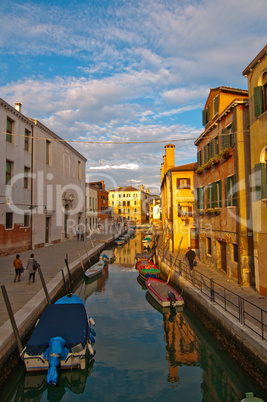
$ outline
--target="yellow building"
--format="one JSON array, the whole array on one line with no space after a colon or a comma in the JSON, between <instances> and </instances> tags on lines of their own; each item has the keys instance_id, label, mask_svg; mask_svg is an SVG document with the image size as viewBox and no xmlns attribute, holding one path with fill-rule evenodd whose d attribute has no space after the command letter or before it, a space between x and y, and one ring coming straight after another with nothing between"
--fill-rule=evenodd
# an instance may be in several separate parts
<instances>
[{"instance_id":1,"label":"yellow building","mask_svg":"<svg viewBox=\"0 0 267 402\"><path fill-rule=\"evenodd\" d=\"M121 221L126 221L130 224L141 224L149 222L149 205L152 197L149 192L148 187L145 192L142 184L139 190L131 186L119 187L117 189L109 191L109 206L113 211L114 220Z\"/></svg>"},{"instance_id":2,"label":"yellow building","mask_svg":"<svg viewBox=\"0 0 267 402\"><path fill-rule=\"evenodd\" d=\"M256 288L262 295L267 296L267 267L266 263L267 259L267 44L242 73L248 78L250 134L252 193L251 191L252 204L252 223L254 246L254 257Z\"/></svg>"},{"instance_id":3,"label":"yellow building","mask_svg":"<svg viewBox=\"0 0 267 402\"><path fill-rule=\"evenodd\" d=\"M163 157L164 162L162 163L161 174L161 191L162 213L162 223L165 234L168 241L170 251L175 252L177 251L182 237L181 249L186 250L190 246L194 249L198 249L198 240L197 233L194 222L194 173L197 167L197 163L192 163L185 165L175 167L175 146L171 144L165 145L165 154Z\"/></svg>"}]
</instances>

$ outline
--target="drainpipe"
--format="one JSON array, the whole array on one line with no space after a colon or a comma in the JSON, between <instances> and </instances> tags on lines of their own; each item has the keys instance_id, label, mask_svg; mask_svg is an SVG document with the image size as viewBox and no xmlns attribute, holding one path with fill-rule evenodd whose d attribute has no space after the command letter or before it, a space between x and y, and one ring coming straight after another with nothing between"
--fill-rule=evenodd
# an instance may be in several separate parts
<instances>
[{"instance_id":1,"label":"drainpipe","mask_svg":"<svg viewBox=\"0 0 267 402\"><path fill-rule=\"evenodd\" d=\"M34 133L34 125L32 125L31 128L31 137L32 135L31 142L31 187L30 206L30 248L32 251L33 247L33 174L34 168L33 170L33 165L34 157L33 159L34 147L34 143L33 139Z\"/></svg>"}]
</instances>

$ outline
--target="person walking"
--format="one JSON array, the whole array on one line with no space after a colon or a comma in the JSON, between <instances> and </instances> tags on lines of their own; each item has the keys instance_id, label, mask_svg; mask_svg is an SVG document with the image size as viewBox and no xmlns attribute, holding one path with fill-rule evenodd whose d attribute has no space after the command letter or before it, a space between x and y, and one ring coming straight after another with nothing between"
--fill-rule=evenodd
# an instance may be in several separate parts
<instances>
[{"instance_id":1,"label":"person walking","mask_svg":"<svg viewBox=\"0 0 267 402\"><path fill-rule=\"evenodd\" d=\"M14 282L16 282L17 277L18 279L18 283L21 279L21 270L23 265L19 254L17 254L15 260L14 258L13 264L15 268L15 275Z\"/></svg>"},{"instance_id":2,"label":"person walking","mask_svg":"<svg viewBox=\"0 0 267 402\"><path fill-rule=\"evenodd\" d=\"M192 271L194 268L194 262L196 258L196 253L190 248L192 247L188 247L188 250L186 254L185 255L184 260L187 260L189 266Z\"/></svg>"},{"instance_id":3,"label":"person walking","mask_svg":"<svg viewBox=\"0 0 267 402\"><path fill-rule=\"evenodd\" d=\"M76 232L77 239L79 242L80 233L79 228Z\"/></svg>"},{"instance_id":4,"label":"person walking","mask_svg":"<svg viewBox=\"0 0 267 402\"><path fill-rule=\"evenodd\" d=\"M37 262L34 258L34 254L31 254L27 264L27 270L29 274L29 276L28 283L30 284L32 277L32 281L34 284L35 280L35 272L37 268L36 269L35 265Z\"/></svg>"}]
</instances>

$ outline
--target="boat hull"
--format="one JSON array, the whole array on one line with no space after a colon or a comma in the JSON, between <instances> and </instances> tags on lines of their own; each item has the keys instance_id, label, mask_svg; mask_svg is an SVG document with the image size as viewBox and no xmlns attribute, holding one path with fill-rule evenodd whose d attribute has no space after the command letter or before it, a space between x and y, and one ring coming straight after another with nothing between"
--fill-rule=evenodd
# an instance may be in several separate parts
<instances>
[{"instance_id":1,"label":"boat hull","mask_svg":"<svg viewBox=\"0 0 267 402\"><path fill-rule=\"evenodd\" d=\"M163 307L169 307L169 306L173 307L182 306L184 305L184 301L182 297L178 294L178 292L167 283L158 279L150 278L146 280L145 284L151 296ZM167 292L171 292L175 299L173 302L171 298Z\"/></svg>"},{"instance_id":2,"label":"boat hull","mask_svg":"<svg viewBox=\"0 0 267 402\"><path fill-rule=\"evenodd\" d=\"M86 270L84 274L87 278L91 278L99 275L102 271L104 267L105 263L104 261L99 261L99 262L95 264L87 270Z\"/></svg>"}]
</instances>

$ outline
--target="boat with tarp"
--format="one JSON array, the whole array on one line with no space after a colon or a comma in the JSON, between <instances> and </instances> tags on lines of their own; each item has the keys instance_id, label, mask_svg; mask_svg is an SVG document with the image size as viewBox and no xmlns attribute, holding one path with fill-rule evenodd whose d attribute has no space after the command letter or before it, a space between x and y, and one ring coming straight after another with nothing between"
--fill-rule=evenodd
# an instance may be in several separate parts
<instances>
[{"instance_id":1,"label":"boat with tarp","mask_svg":"<svg viewBox=\"0 0 267 402\"><path fill-rule=\"evenodd\" d=\"M96 335L91 326L95 324L93 319L88 317L83 301L77 295L71 294L61 298L54 304L49 304L40 318L26 346L24 357L25 369L30 372L39 371L47 371L47 383L52 384L57 384L57 370L70 370L77 369L84 370L86 366L86 356L88 351L93 357L94 353L92 345L95 341L94 336Z\"/></svg>"}]
</instances>

